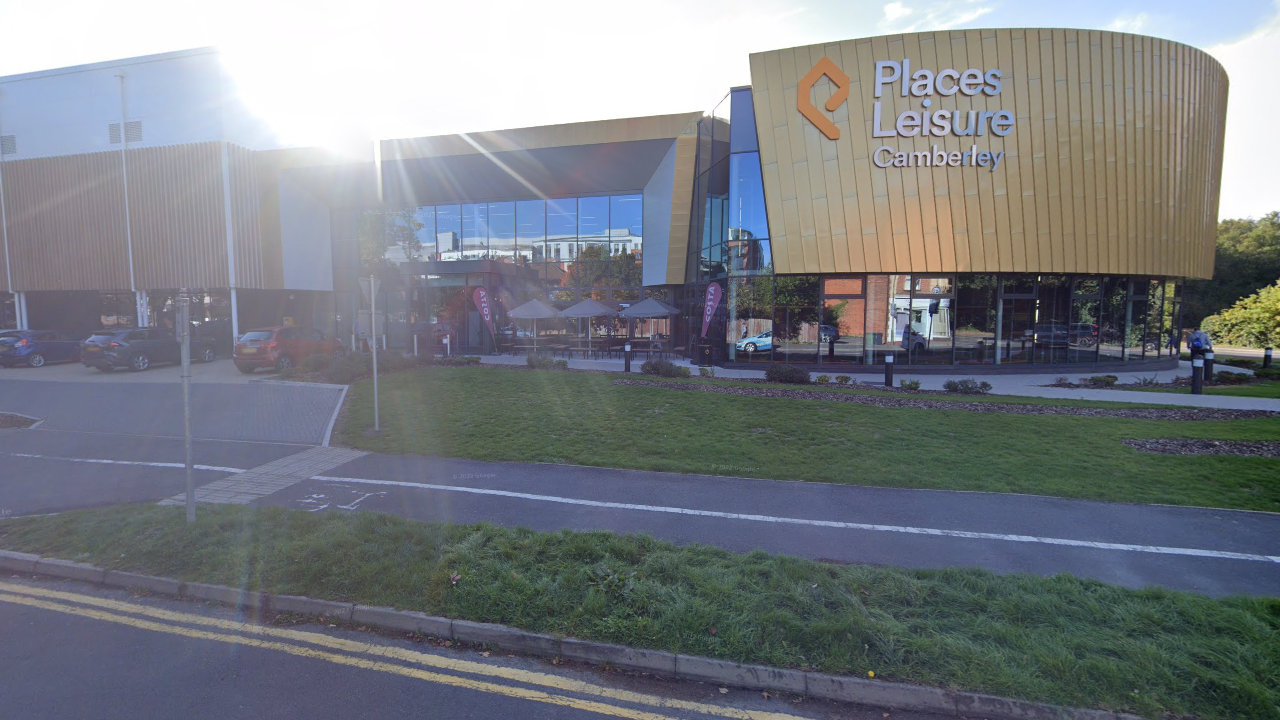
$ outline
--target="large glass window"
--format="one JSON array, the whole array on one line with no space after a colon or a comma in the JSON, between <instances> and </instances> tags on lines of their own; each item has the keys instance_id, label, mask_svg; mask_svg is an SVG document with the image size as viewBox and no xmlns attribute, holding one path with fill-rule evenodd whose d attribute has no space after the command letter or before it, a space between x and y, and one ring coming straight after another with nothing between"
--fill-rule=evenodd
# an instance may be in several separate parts
<instances>
[{"instance_id":1,"label":"large glass window","mask_svg":"<svg viewBox=\"0 0 1280 720\"><path fill-rule=\"evenodd\" d=\"M529 200L516 202L516 252L522 262L541 262L546 259L544 242L546 222L544 201L538 200Z\"/></svg>"},{"instance_id":2,"label":"large glass window","mask_svg":"<svg viewBox=\"0 0 1280 720\"><path fill-rule=\"evenodd\" d=\"M616 256L624 252L628 252L637 257L641 255L643 247L643 195L624 195L610 197L609 218L610 254Z\"/></svg>"},{"instance_id":3,"label":"large glass window","mask_svg":"<svg viewBox=\"0 0 1280 720\"><path fill-rule=\"evenodd\" d=\"M609 256L609 197L604 197L578 198L578 247L579 259L597 262L607 260Z\"/></svg>"},{"instance_id":4,"label":"large glass window","mask_svg":"<svg viewBox=\"0 0 1280 720\"><path fill-rule=\"evenodd\" d=\"M953 302L954 298L953 279L949 276L916 276L914 284L914 291L910 306L912 364L950 364L952 360L952 349L954 334L953 320L954 314Z\"/></svg>"},{"instance_id":5,"label":"large glass window","mask_svg":"<svg viewBox=\"0 0 1280 720\"><path fill-rule=\"evenodd\" d=\"M961 274L957 282L955 329L955 362L962 364L988 364L994 362L996 339L996 275L975 275Z\"/></svg>"},{"instance_id":6,"label":"large glass window","mask_svg":"<svg viewBox=\"0 0 1280 720\"><path fill-rule=\"evenodd\" d=\"M727 253L730 273L744 273L767 271L771 265L771 251L769 243L769 234L758 152L734 154L730 156L727 234Z\"/></svg>"},{"instance_id":7,"label":"large glass window","mask_svg":"<svg viewBox=\"0 0 1280 720\"><path fill-rule=\"evenodd\" d=\"M783 275L774 278L774 299L772 333L773 358L775 362L798 363L811 363L817 360L820 325L818 312L819 276L799 275Z\"/></svg>"},{"instance_id":8,"label":"large glass window","mask_svg":"<svg viewBox=\"0 0 1280 720\"><path fill-rule=\"evenodd\" d=\"M1098 355L1099 324L1102 287L1100 278L1078 277L1074 281L1070 322L1068 326L1068 335L1067 362L1096 362Z\"/></svg>"},{"instance_id":9,"label":"large glass window","mask_svg":"<svg viewBox=\"0 0 1280 720\"><path fill-rule=\"evenodd\" d=\"M1037 285L1037 296L1038 304L1033 333L1035 355L1034 362L1041 363L1061 363L1067 361L1070 336L1070 316L1071 306L1070 278L1059 275L1044 275L1039 277Z\"/></svg>"},{"instance_id":10,"label":"large glass window","mask_svg":"<svg viewBox=\"0 0 1280 720\"><path fill-rule=\"evenodd\" d=\"M435 207L437 250L441 260L462 260L461 229L461 211L459 205L447 205Z\"/></svg>"},{"instance_id":11,"label":"large glass window","mask_svg":"<svg viewBox=\"0 0 1280 720\"><path fill-rule=\"evenodd\" d=\"M435 207L418 207L415 212L415 216L420 226L416 230L416 235L420 248L421 258L427 260L438 260L435 224Z\"/></svg>"},{"instance_id":12,"label":"large glass window","mask_svg":"<svg viewBox=\"0 0 1280 720\"><path fill-rule=\"evenodd\" d=\"M823 363L865 363L866 331L866 302L863 295L865 287L864 276L827 276L822 279L822 315L819 330L819 360Z\"/></svg>"},{"instance_id":13,"label":"large glass window","mask_svg":"<svg viewBox=\"0 0 1280 720\"><path fill-rule=\"evenodd\" d=\"M576 258L577 216L577 198L547 200L546 223L548 260L560 263L562 267Z\"/></svg>"},{"instance_id":14,"label":"large glass window","mask_svg":"<svg viewBox=\"0 0 1280 720\"><path fill-rule=\"evenodd\" d=\"M496 202L487 204L489 258L497 261L510 263L516 261L515 244L515 213L514 202Z\"/></svg>"},{"instance_id":15,"label":"large glass window","mask_svg":"<svg viewBox=\"0 0 1280 720\"><path fill-rule=\"evenodd\" d=\"M769 362L772 345L773 309L773 279L770 275L746 278L729 278L727 306L729 313L728 341L727 356L733 362Z\"/></svg>"},{"instance_id":16,"label":"large glass window","mask_svg":"<svg viewBox=\"0 0 1280 720\"><path fill-rule=\"evenodd\" d=\"M1103 279L1099 329L1099 362L1118 361L1122 359L1126 329L1127 287L1129 279L1122 277L1108 277Z\"/></svg>"},{"instance_id":17,"label":"large glass window","mask_svg":"<svg viewBox=\"0 0 1280 720\"><path fill-rule=\"evenodd\" d=\"M487 219L487 204L462 204L462 245L463 259L469 260L484 259L487 254L488 224Z\"/></svg>"}]
</instances>

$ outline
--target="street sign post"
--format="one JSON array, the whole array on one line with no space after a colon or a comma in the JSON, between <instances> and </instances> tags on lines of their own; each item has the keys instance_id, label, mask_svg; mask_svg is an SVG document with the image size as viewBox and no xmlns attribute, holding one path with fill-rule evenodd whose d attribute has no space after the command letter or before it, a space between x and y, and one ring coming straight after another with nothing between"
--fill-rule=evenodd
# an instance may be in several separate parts
<instances>
[{"instance_id":1,"label":"street sign post","mask_svg":"<svg viewBox=\"0 0 1280 720\"><path fill-rule=\"evenodd\" d=\"M190 524L195 522L195 495L193 465L190 396L191 364L191 347L190 299L183 290L178 299L177 318L178 338L180 345L181 369L181 380L183 400L183 411L185 494L186 522Z\"/></svg>"},{"instance_id":2,"label":"street sign post","mask_svg":"<svg viewBox=\"0 0 1280 720\"><path fill-rule=\"evenodd\" d=\"M362 294L369 303L370 307L370 322L372 361L374 393L375 432L380 431L379 397L378 390L378 365L377 354L378 344L377 331L379 327L376 317L376 298L380 283L376 277L372 275L368 278L360 278L359 282Z\"/></svg>"}]
</instances>

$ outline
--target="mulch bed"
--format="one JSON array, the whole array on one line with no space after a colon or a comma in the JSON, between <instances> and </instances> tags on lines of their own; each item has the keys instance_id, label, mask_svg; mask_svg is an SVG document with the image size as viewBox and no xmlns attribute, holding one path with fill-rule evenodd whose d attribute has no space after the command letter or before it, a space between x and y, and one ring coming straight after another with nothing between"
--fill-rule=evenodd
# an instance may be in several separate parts
<instances>
[{"instance_id":1,"label":"mulch bed","mask_svg":"<svg viewBox=\"0 0 1280 720\"><path fill-rule=\"evenodd\" d=\"M0 428L26 428L31 426L37 421L33 419L19 415L4 413L0 413Z\"/></svg>"},{"instance_id":2,"label":"mulch bed","mask_svg":"<svg viewBox=\"0 0 1280 720\"><path fill-rule=\"evenodd\" d=\"M1261 442L1227 441L1196 439L1143 439L1139 440L1123 440L1124 444L1143 452L1177 455L1225 455L1276 458L1280 458L1280 442Z\"/></svg>"},{"instance_id":3,"label":"mulch bed","mask_svg":"<svg viewBox=\"0 0 1280 720\"><path fill-rule=\"evenodd\" d=\"M889 397L814 390L728 386L697 383L676 383L637 379L618 379L612 385L664 388L674 390L707 392L740 396L847 402L880 407L948 410L1029 415L1069 415L1087 417L1105 417L1135 419L1187 421L1233 420L1277 417L1277 413L1267 411L1200 408L1102 408L1003 403L932 400L924 397Z\"/></svg>"}]
</instances>

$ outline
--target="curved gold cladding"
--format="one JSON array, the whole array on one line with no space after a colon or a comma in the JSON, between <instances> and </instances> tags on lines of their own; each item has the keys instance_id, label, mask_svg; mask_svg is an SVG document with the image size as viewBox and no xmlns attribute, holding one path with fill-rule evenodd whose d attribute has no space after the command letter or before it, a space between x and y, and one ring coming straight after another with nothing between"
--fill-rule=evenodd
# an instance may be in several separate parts
<instances>
[{"instance_id":1,"label":"curved gold cladding","mask_svg":"<svg viewBox=\"0 0 1280 720\"><path fill-rule=\"evenodd\" d=\"M1202 51L1171 41L1114 32L1053 29L1003 29L932 32L871 38L752 54L752 86L775 271L781 273L844 272L1061 272L1207 277L1212 275L1228 80L1220 64ZM921 136L922 113L960 113L962 130L977 122L983 134ZM926 69L904 98L901 81L876 82L891 75L909 59L908 79ZM801 110L824 114L839 132L815 126ZM848 98L831 111L832 98L847 91ZM945 121L929 125L935 133L945 129ZM880 102L880 125L875 124L875 102ZM797 96L802 83L810 97Z\"/></svg>"}]
</instances>

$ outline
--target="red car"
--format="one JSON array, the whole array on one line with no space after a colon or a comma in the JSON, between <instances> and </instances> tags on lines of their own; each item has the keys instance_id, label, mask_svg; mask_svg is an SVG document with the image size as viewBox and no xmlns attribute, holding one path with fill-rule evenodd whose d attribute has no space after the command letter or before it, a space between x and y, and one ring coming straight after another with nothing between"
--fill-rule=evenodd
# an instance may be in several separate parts
<instances>
[{"instance_id":1,"label":"red car","mask_svg":"<svg viewBox=\"0 0 1280 720\"><path fill-rule=\"evenodd\" d=\"M289 369L300 363L308 356L319 354L340 357L347 351L340 341L316 329L298 326L277 326L251 330L243 334L234 346L233 361L238 370L247 374L261 368Z\"/></svg>"}]
</instances>

